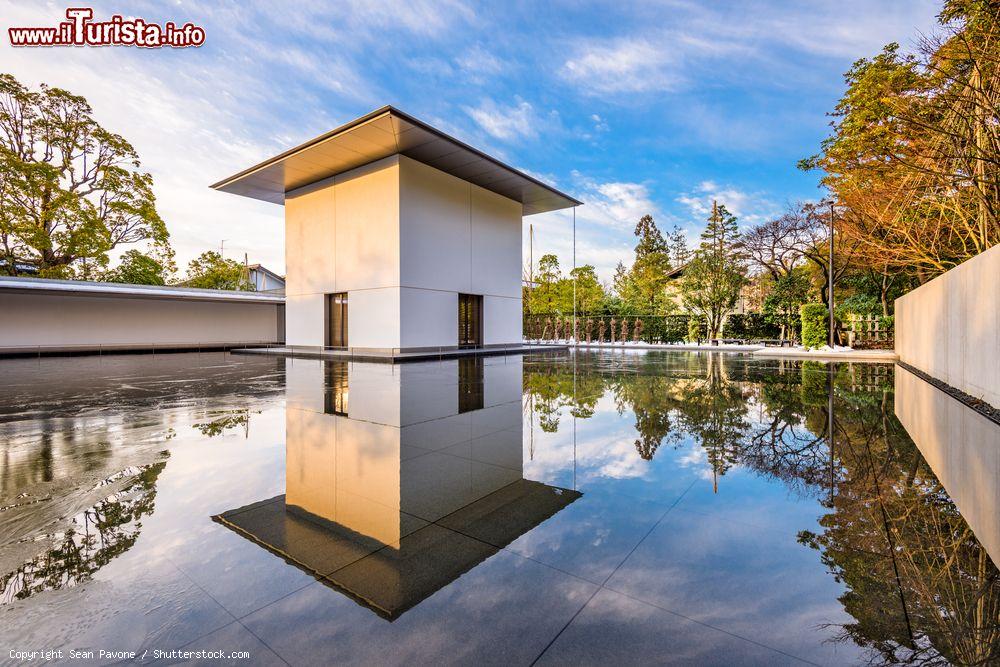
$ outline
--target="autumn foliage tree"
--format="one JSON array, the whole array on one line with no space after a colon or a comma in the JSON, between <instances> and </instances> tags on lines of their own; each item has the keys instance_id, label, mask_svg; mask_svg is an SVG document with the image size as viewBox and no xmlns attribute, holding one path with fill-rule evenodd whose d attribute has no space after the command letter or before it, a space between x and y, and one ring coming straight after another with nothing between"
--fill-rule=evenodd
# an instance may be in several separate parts
<instances>
[{"instance_id":1,"label":"autumn foliage tree","mask_svg":"<svg viewBox=\"0 0 1000 667\"><path fill-rule=\"evenodd\" d=\"M834 110L833 134L823 142L820 154L801 162L803 168L824 170L823 181L844 207L837 223L838 232L857 244L859 260L892 271L914 271L924 281L1000 243L1000 50L1000 6L987 0L948 0L939 17L942 34L922 40L917 54L902 54L897 44L890 44L876 57L858 60L846 75L847 91Z\"/></svg>"}]
</instances>

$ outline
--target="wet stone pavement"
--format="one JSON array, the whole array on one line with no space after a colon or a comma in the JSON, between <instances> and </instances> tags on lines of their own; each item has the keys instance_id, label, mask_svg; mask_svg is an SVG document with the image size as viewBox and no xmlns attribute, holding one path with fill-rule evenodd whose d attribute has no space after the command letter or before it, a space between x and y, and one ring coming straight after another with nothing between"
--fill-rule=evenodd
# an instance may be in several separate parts
<instances>
[{"instance_id":1,"label":"wet stone pavement","mask_svg":"<svg viewBox=\"0 0 1000 667\"><path fill-rule=\"evenodd\" d=\"M12 651L94 651L93 664L119 661L99 651L135 652L134 662L229 664L761 664L990 664L1000 661L997 509L1000 497L1000 428L895 365L756 359L739 353L579 352L558 355L478 357L400 365L206 353L0 360L5 387L0 404L0 661L24 665Z\"/></svg>"}]
</instances>

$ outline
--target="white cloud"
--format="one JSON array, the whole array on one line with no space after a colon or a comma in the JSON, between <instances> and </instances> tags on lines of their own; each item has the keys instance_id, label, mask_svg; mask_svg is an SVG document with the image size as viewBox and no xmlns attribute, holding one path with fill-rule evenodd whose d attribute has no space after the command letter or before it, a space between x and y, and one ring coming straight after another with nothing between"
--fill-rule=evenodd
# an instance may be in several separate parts
<instances>
[{"instance_id":1,"label":"white cloud","mask_svg":"<svg viewBox=\"0 0 1000 667\"><path fill-rule=\"evenodd\" d=\"M571 58L565 62L561 70L562 76L579 87L580 91L586 94L634 93L669 90L679 83L679 75L670 68L678 62L669 50L641 39L620 39L612 41L593 42L584 46Z\"/></svg>"},{"instance_id":2,"label":"white cloud","mask_svg":"<svg viewBox=\"0 0 1000 667\"><path fill-rule=\"evenodd\" d=\"M711 180L701 181L692 191L677 196L676 201L688 208L692 215L700 221L704 220L711 214L713 202L725 205L728 210L739 218L741 224L755 224L780 213L780 207L761 193L749 193L732 186L722 186Z\"/></svg>"},{"instance_id":3,"label":"white cloud","mask_svg":"<svg viewBox=\"0 0 1000 667\"><path fill-rule=\"evenodd\" d=\"M670 221L659 211L646 184L629 182L599 182L574 172L573 176L577 187L572 189L572 194L585 203L576 210L576 265L593 264L602 282L611 282L617 263L631 264L634 240L632 233L635 224L641 216L648 213L655 216L662 228ZM528 217L525 222L523 258L528 263L529 243L526 225L533 224L535 235L534 261L546 253L556 254L565 271L572 267L573 247L572 224L573 210L564 210Z\"/></svg>"},{"instance_id":4,"label":"white cloud","mask_svg":"<svg viewBox=\"0 0 1000 667\"><path fill-rule=\"evenodd\" d=\"M476 107L463 107L464 111L486 132L497 139L510 140L536 136L541 121L530 103L520 99L514 104L510 106L499 105L491 99L485 99Z\"/></svg>"},{"instance_id":5,"label":"white cloud","mask_svg":"<svg viewBox=\"0 0 1000 667\"><path fill-rule=\"evenodd\" d=\"M599 184L592 187L600 197L589 197L588 203L614 223L626 227L633 225L644 214L651 213L656 209L650 197L648 190L645 184L622 182L611 182Z\"/></svg>"},{"instance_id":6,"label":"white cloud","mask_svg":"<svg viewBox=\"0 0 1000 667\"><path fill-rule=\"evenodd\" d=\"M569 37L563 42L571 53L558 72L582 95L602 96L616 103L629 94L677 92L682 89L705 89L705 85L760 83L769 87L789 85L816 77L815 62L802 58L835 58L849 61L874 54L890 41L912 44L917 33L929 30L940 3L936 0L915 0L905 3L875 3L868 0L820 0L808 3L778 0L723 3L706 3L693 0L673 0L668 3L634 4L609 23L605 38Z\"/></svg>"},{"instance_id":7,"label":"white cloud","mask_svg":"<svg viewBox=\"0 0 1000 667\"><path fill-rule=\"evenodd\" d=\"M370 57L370 44L384 42L388 30L411 32L431 39L446 32L458 22L475 18L464 4L411 0L373 4L359 1L335 3L312 1L297 3L293 12L279 3L241 3L237 6L133 3L129 13L159 21L192 21L206 28L206 46L182 51L129 49L125 47L89 48L12 49L5 39L0 41L2 68L33 89L44 82L87 97L100 124L128 139L139 152L143 168L153 175L158 212L166 221L181 269L191 258L225 240L226 256L243 259L243 253L279 272L284 272L283 211L281 207L208 189L208 185L355 116L360 105L375 107L385 94L363 74L359 59ZM0 0L0 13L9 25L53 25L63 18L64 7ZM122 8L97 2L94 14L100 19Z\"/></svg>"},{"instance_id":8,"label":"white cloud","mask_svg":"<svg viewBox=\"0 0 1000 667\"><path fill-rule=\"evenodd\" d=\"M466 75L467 79L476 83L480 83L503 72L507 66L505 62L478 44L455 58L455 63Z\"/></svg>"}]
</instances>

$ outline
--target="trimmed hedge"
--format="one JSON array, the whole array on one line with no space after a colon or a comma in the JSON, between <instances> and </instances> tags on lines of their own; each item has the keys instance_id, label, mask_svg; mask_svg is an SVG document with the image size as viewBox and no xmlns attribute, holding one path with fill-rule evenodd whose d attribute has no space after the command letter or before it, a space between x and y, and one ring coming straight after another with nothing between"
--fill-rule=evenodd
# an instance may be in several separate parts
<instances>
[{"instance_id":1,"label":"trimmed hedge","mask_svg":"<svg viewBox=\"0 0 1000 667\"><path fill-rule=\"evenodd\" d=\"M687 331L689 316L685 314L675 314L661 317L650 317L645 320L649 328L648 332L644 332L644 339L648 341L656 340L668 343L680 342L684 341Z\"/></svg>"},{"instance_id":2,"label":"trimmed hedge","mask_svg":"<svg viewBox=\"0 0 1000 667\"><path fill-rule=\"evenodd\" d=\"M687 324L687 339L689 343L694 343L706 339L708 334L707 327L707 321L703 317L695 315L690 315Z\"/></svg>"},{"instance_id":3,"label":"trimmed hedge","mask_svg":"<svg viewBox=\"0 0 1000 667\"><path fill-rule=\"evenodd\" d=\"M603 341L610 340L610 320L614 317L617 326L616 339L620 342L622 320L628 321L628 339L633 341L635 322L637 318L642 320L641 340L647 342L683 342L688 334L689 314L674 314L663 316L647 316L595 315L579 314L577 318L580 339L585 340L589 329L593 341L598 339L599 322L603 321L605 326ZM561 326L563 331L568 331L570 316L552 315L523 315L523 329L525 337L537 339L541 337L547 321L549 324L548 335L550 339Z\"/></svg>"},{"instance_id":4,"label":"trimmed hedge","mask_svg":"<svg viewBox=\"0 0 1000 667\"><path fill-rule=\"evenodd\" d=\"M780 335L780 326L772 322L770 317L762 313L733 313L726 317L723 328L723 337L728 338L751 339L777 339Z\"/></svg>"},{"instance_id":5,"label":"trimmed hedge","mask_svg":"<svg viewBox=\"0 0 1000 667\"><path fill-rule=\"evenodd\" d=\"M801 336L803 345L808 349L820 347L828 343L828 310L823 303L808 303L800 306L800 315L802 326Z\"/></svg>"}]
</instances>

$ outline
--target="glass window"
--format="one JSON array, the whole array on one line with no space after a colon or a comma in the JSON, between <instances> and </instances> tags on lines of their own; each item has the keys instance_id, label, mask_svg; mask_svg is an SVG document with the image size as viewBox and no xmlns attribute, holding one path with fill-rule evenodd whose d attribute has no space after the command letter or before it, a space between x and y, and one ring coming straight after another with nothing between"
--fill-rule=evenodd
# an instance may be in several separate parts
<instances>
[{"instance_id":1,"label":"glass window","mask_svg":"<svg viewBox=\"0 0 1000 667\"><path fill-rule=\"evenodd\" d=\"M338 293L327 295L327 346L332 347L344 348L348 347L348 293Z\"/></svg>"},{"instance_id":2,"label":"glass window","mask_svg":"<svg viewBox=\"0 0 1000 667\"><path fill-rule=\"evenodd\" d=\"M482 295L459 294L458 313L458 345L463 348L478 347L482 345L482 328L483 299Z\"/></svg>"}]
</instances>

